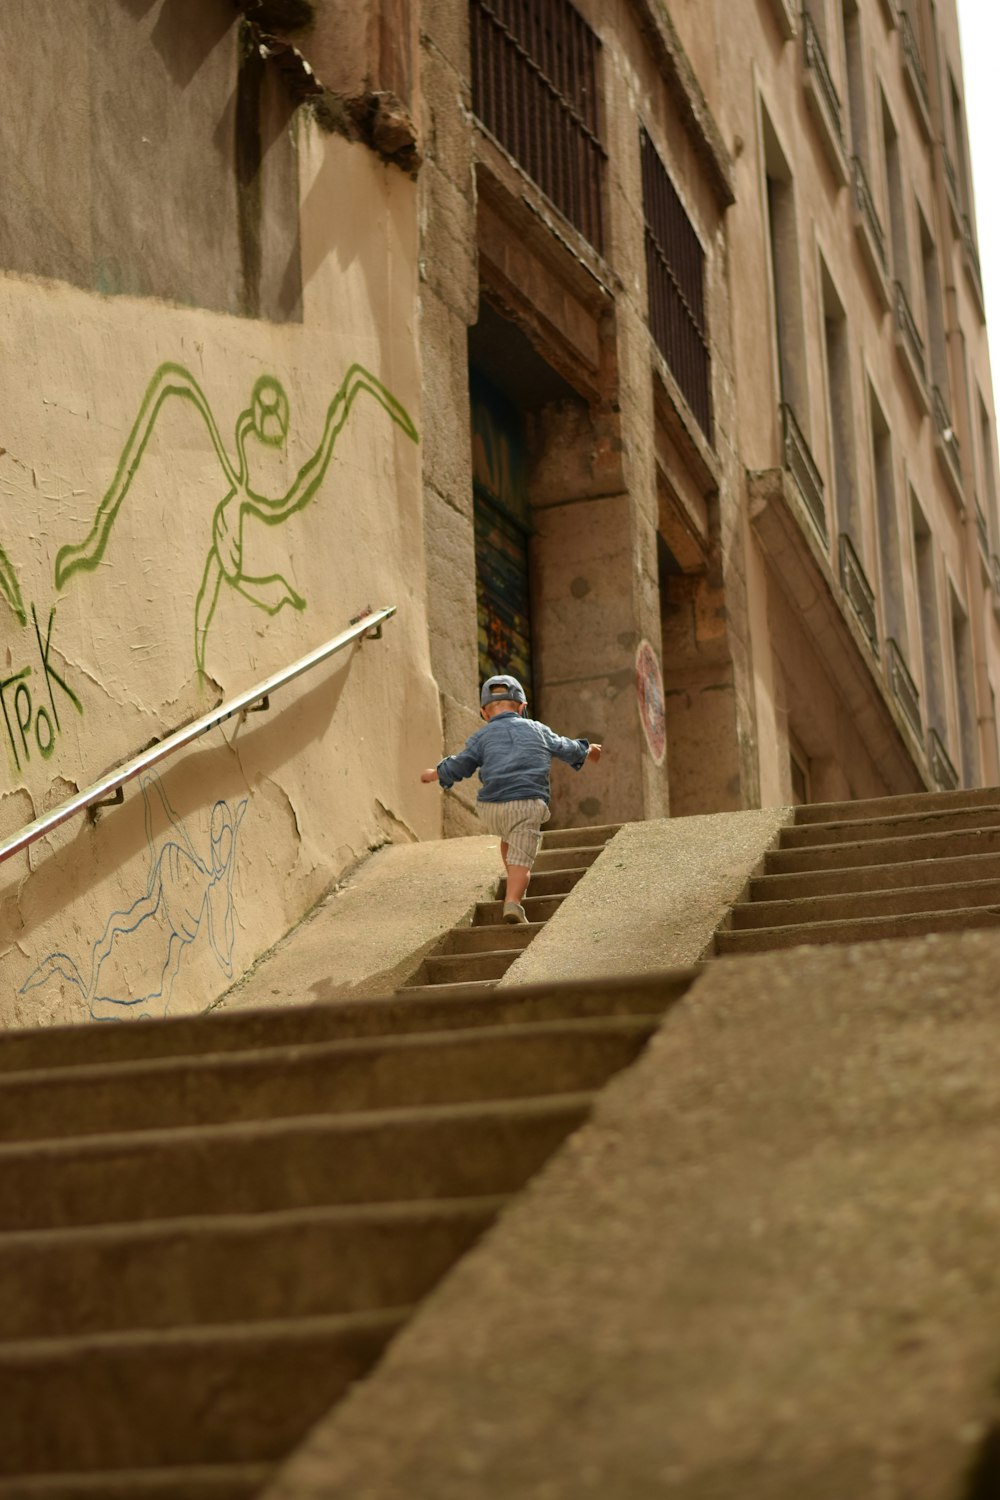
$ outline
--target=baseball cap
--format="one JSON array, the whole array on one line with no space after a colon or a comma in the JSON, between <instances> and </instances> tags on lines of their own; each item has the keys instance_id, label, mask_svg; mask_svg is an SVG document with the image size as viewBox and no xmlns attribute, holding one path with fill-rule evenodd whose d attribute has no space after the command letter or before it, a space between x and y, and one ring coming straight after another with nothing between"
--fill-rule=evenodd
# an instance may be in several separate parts
<instances>
[{"instance_id":1,"label":"baseball cap","mask_svg":"<svg viewBox=\"0 0 1000 1500\"><path fill-rule=\"evenodd\" d=\"M481 692L481 706L485 707L489 702L507 701L519 704L526 704L526 696L524 690L518 680L510 676L499 675L487 679L483 684Z\"/></svg>"}]
</instances>

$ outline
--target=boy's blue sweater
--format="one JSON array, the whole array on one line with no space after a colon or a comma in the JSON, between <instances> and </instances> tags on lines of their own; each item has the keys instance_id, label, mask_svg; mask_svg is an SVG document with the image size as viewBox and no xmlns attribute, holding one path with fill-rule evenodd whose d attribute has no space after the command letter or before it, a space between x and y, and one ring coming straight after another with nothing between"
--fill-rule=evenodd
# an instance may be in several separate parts
<instances>
[{"instance_id":1,"label":"boy's blue sweater","mask_svg":"<svg viewBox=\"0 0 1000 1500\"><path fill-rule=\"evenodd\" d=\"M478 770L482 784L477 800L487 802L504 802L525 799L550 800L550 763L554 755L579 771L587 759L589 744L588 739L568 739L555 734L548 726L510 711L496 715L470 737L462 751L442 760L437 767L439 783L446 789Z\"/></svg>"}]
</instances>

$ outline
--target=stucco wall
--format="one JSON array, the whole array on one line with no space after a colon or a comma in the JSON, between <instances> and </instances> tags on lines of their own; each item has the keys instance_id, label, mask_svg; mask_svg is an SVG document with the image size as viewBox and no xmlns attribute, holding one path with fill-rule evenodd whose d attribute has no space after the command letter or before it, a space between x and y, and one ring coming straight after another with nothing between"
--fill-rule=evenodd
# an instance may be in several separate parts
<instances>
[{"instance_id":1,"label":"stucco wall","mask_svg":"<svg viewBox=\"0 0 1000 1500\"><path fill-rule=\"evenodd\" d=\"M300 112L280 150L294 152L300 201L291 280L302 282L302 323L273 323L145 298L104 295L8 268L0 277L0 323L7 335L0 370L0 626L3 652L0 835L5 836L140 749L339 633L369 606L397 605L382 641L366 641L272 698L270 712L231 722L126 792L125 805L76 820L0 867L0 1024L32 1024L199 1009L220 993L368 848L388 838L435 837L441 812L414 774L440 754L439 696L428 665L419 464L420 380L414 332L417 272L415 183L362 147L322 133ZM80 194L79 212L101 212L86 180L53 186ZM139 7L166 29L169 6ZM177 108L187 85L175 78Z\"/></svg>"}]
</instances>

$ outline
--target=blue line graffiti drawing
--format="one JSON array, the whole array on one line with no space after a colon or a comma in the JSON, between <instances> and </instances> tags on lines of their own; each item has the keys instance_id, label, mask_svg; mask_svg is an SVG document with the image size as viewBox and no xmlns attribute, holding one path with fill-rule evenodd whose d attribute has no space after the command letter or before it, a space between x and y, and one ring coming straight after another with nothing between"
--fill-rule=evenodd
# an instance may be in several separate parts
<instances>
[{"instance_id":1,"label":"blue line graffiti drawing","mask_svg":"<svg viewBox=\"0 0 1000 1500\"><path fill-rule=\"evenodd\" d=\"M244 571L244 525L248 515L268 526L275 526L306 506L322 482L331 460L334 447L358 394L365 392L374 398L409 438L418 442L417 430L403 406L375 376L358 364L351 365L328 406L322 436L314 455L301 467L286 495L272 499L255 491L249 483L246 444L251 434L265 446L278 447L286 441L289 423L289 402L283 386L271 375L260 376L252 390L250 404L237 418L235 429L236 465L229 459L208 401L193 375L181 365L170 362L160 365L151 379L123 449L114 476L97 509L91 530L81 543L63 545L55 557L55 586L61 590L77 570L94 570L101 561L117 516L138 470L162 405L172 396L193 404L207 428L227 492L214 508L210 543L195 604L195 659L199 674L204 676L206 641L223 582L271 617L287 604L300 612L306 601L280 572L258 577Z\"/></svg>"},{"instance_id":2,"label":"blue line graffiti drawing","mask_svg":"<svg viewBox=\"0 0 1000 1500\"><path fill-rule=\"evenodd\" d=\"M78 988L95 1020L122 1015L127 1008L152 1006L165 1015L185 949L204 931L218 965L227 978L232 978L235 929L232 887L239 829L249 800L245 798L234 808L224 800L215 801L210 820L210 848L204 858L198 853L182 821L173 811L158 777L150 772L141 777L150 865L146 890L129 908L112 912L91 951L88 975L64 952L47 955L19 989L22 995L60 976ZM169 834L157 845L156 822L166 825Z\"/></svg>"}]
</instances>

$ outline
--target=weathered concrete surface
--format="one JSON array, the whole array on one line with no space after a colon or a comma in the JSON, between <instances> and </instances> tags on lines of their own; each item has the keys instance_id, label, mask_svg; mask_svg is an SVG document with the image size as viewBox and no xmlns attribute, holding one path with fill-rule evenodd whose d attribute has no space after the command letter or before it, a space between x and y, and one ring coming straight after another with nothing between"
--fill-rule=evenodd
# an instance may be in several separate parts
<instances>
[{"instance_id":1,"label":"weathered concrete surface","mask_svg":"<svg viewBox=\"0 0 1000 1500\"><path fill-rule=\"evenodd\" d=\"M703 956L717 927L783 826L791 821L792 809L766 809L627 824L621 829L539 935L499 982L504 985L540 982L552 978L596 977L649 972L695 962Z\"/></svg>"},{"instance_id":2,"label":"weathered concrete surface","mask_svg":"<svg viewBox=\"0 0 1000 1500\"><path fill-rule=\"evenodd\" d=\"M997 1085L999 938L976 932L900 943L817 949L712 964L668 1017L644 1057L603 1091L593 1121L576 1134L480 1245L442 1283L378 1368L315 1433L266 1494L268 1500L475 1500L776 1500L970 1500L1000 1493L997 1386L1000 1363L1000 1090Z\"/></svg>"},{"instance_id":3,"label":"weathered concrete surface","mask_svg":"<svg viewBox=\"0 0 1000 1500\"><path fill-rule=\"evenodd\" d=\"M498 840L488 835L441 841L387 846L370 857L258 963L250 973L223 998L222 1007L229 1009L354 998L391 993L413 970L444 933L468 915L477 901L493 899L502 869Z\"/></svg>"}]
</instances>

